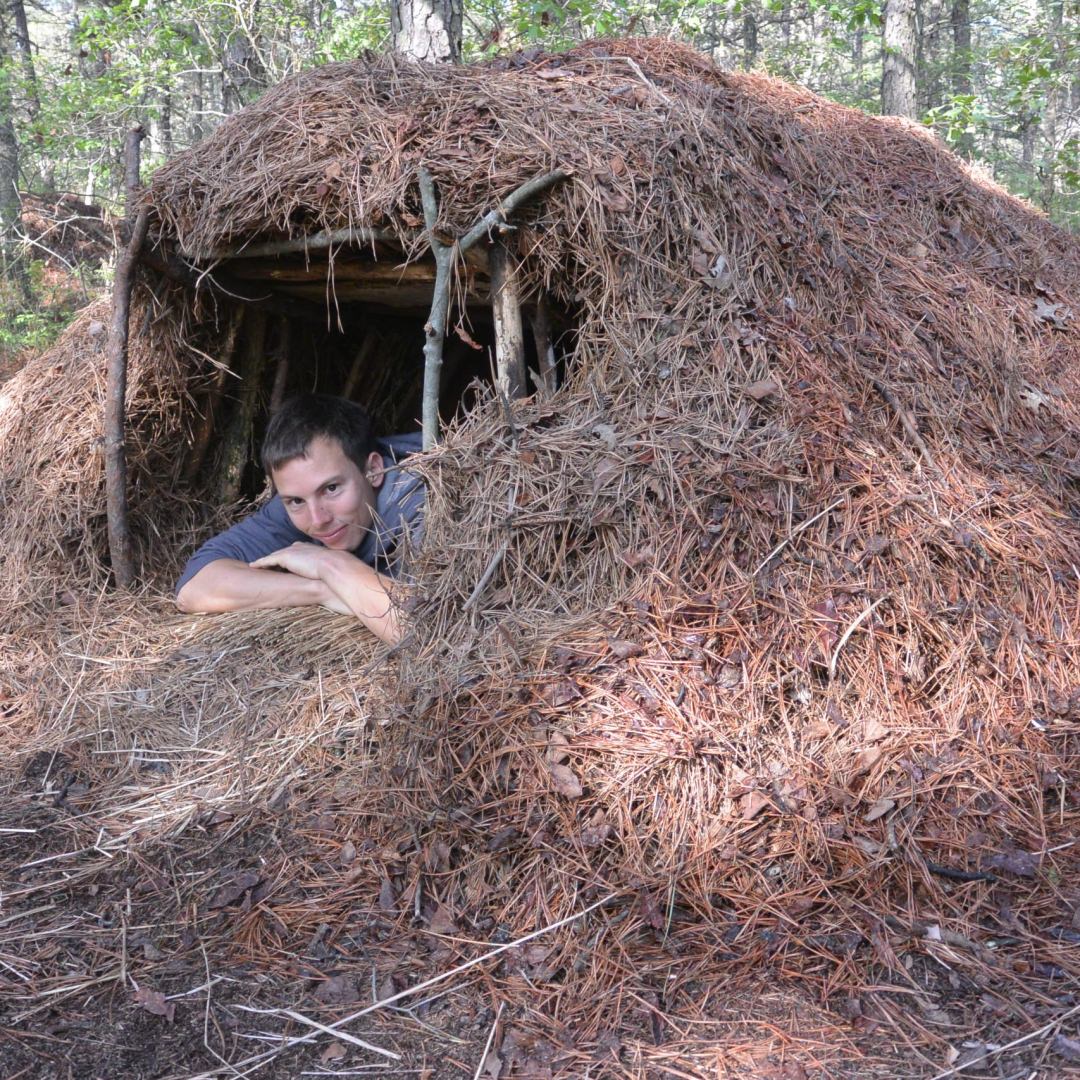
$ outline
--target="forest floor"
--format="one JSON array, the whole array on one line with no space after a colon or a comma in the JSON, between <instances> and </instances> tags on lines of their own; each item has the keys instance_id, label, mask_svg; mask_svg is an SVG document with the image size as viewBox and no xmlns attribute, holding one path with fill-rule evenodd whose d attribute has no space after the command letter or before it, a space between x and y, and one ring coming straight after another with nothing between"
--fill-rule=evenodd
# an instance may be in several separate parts
<instances>
[{"instance_id":1,"label":"forest floor","mask_svg":"<svg viewBox=\"0 0 1080 1080\"><path fill-rule=\"evenodd\" d=\"M408 986L456 971L457 957L420 929L402 933L376 914L356 911L354 925L321 927L304 949L255 959L244 942L289 914L262 903L259 867L304 858L306 809L286 806L264 817L202 822L172 840L108 858L68 850L68 827L92 793L64 755L37 754L0 789L0 873L4 894L0 917L0 1071L5 1080L40 1078L159 1080L257 1075L278 1080L302 1076L416 1077L425 1080L617 1077L753 1077L765 1080L895 1077L1049 1078L1067 1075L1080 1056L1080 1045L1061 1032L1061 1003L1028 1015L1033 1035L1009 1050L1000 1009L928 958L910 968L910 986L881 985L879 995L906 1002L915 1028L931 1031L946 1048L954 1032L982 1031L936 1059L881 1019L871 992L823 1005L805 986L769 970L706 989L693 1016L628 999L622 1031L583 1037L554 1023L539 1035L526 990L501 1006L490 974L507 978L501 959L442 979L428 991L345 1024L340 1031L318 1030ZM212 897L198 913L190 899L197 884ZM284 1043L304 1035L315 1037L305 1046ZM77 864L58 876L63 861Z\"/></svg>"}]
</instances>

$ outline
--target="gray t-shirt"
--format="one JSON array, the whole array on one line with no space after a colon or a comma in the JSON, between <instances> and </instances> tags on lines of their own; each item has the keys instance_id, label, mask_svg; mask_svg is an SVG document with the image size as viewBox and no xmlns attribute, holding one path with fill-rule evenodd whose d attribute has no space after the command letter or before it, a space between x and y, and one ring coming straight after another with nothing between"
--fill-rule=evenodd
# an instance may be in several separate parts
<instances>
[{"instance_id":1,"label":"gray t-shirt","mask_svg":"<svg viewBox=\"0 0 1080 1080\"><path fill-rule=\"evenodd\" d=\"M384 481L376 491L374 523L354 555L377 570L393 575L399 572L405 539L414 548L421 539L426 491L420 479L399 464L408 454L421 450L422 438L419 432L377 439L377 449L382 454L385 468ZM279 496L275 496L259 510L204 543L189 559L176 586L177 592L206 565L220 559L231 559L248 563L297 542L319 543L294 526Z\"/></svg>"}]
</instances>

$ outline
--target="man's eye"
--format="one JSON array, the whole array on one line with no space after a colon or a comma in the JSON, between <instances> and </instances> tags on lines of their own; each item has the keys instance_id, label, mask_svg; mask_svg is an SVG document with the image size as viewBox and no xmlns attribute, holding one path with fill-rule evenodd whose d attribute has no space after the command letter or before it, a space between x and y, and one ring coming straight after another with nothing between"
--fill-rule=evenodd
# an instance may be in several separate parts
<instances>
[{"instance_id":1,"label":"man's eye","mask_svg":"<svg viewBox=\"0 0 1080 1080\"><path fill-rule=\"evenodd\" d=\"M329 494L333 494L339 489L340 485L336 483L332 483L327 485L325 490Z\"/></svg>"}]
</instances>

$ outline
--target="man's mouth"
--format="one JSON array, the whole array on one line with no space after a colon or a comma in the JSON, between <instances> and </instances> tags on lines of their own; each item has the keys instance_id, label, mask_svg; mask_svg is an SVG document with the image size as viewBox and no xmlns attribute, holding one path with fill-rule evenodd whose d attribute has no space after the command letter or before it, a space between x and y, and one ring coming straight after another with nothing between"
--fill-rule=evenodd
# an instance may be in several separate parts
<instances>
[{"instance_id":1,"label":"man's mouth","mask_svg":"<svg viewBox=\"0 0 1080 1080\"><path fill-rule=\"evenodd\" d=\"M317 535L316 538L325 545L340 539L347 528L347 524L341 524L338 528L331 532L325 534Z\"/></svg>"}]
</instances>

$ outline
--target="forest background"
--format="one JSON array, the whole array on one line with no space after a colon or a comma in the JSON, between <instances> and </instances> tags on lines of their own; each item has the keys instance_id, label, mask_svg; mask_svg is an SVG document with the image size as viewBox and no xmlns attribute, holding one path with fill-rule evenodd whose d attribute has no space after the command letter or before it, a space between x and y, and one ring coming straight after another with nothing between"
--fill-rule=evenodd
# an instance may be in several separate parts
<instances>
[{"instance_id":1,"label":"forest background","mask_svg":"<svg viewBox=\"0 0 1080 1080\"><path fill-rule=\"evenodd\" d=\"M767 71L858 109L902 115L931 128L954 149L1068 229L1080 222L1080 0L516 0L46 0L0 0L0 380L18 365L22 356L49 343L79 306L108 281L124 195L123 144L132 125L144 125L143 174L208 134L217 124L283 78L311 66L402 46L402 18L434 4L450 27L452 58L472 59L531 49L559 49L595 36L671 35L710 53L725 67Z\"/></svg>"}]
</instances>

